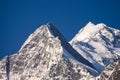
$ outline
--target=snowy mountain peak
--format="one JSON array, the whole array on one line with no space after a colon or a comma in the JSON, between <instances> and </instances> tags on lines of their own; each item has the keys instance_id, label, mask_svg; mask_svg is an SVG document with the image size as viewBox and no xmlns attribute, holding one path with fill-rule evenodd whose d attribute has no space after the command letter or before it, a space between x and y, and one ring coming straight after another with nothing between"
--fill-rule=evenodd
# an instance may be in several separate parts
<instances>
[{"instance_id":1,"label":"snowy mountain peak","mask_svg":"<svg viewBox=\"0 0 120 80\"><path fill-rule=\"evenodd\" d=\"M91 23L88 23L85 27L80 30L70 42L70 43L74 48L75 49L86 59L92 63L97 69L98 67L98 70L102 71L104 68L105 67L116 59L118 59L120 56L120 30L119 30L112 28L111 28L106 25L102 23L100 23L96 25L91 25Z\"/></svg>"},{"instance_id":2,"label":"snowy mountain peak","mask_svg":"<svg viewBox=\"0 0 120 80\"><path fill-rule=\"evenodd\" d=\"M34 32L30 35L21 48L18 53L10 56L7 59L0 61L0 80L78 80L85 79L87 80L91 78L94 78L95 75L96 77L98 73L95 67L88 61L84 58L75 50L73 48L65 39L63 35L51 24L49 23L50 24L45 24L40 27ZM7 77L6 75L7 73Z\"/></svg>"},{"instance_id":3,"label":"snowy mountain peak","mask_svg":"<svg viewBox=\"0 0 120 80\"><path fill-rule=\"evenodd\" d=\"M99 27L107 27L106 24L102 23L100 23L95 26Z\"/></svg>"},{"instance_id":4,"label":"snowy mountain peak","mask_svg":"<svg viewBox=\"0 0 120 80\"><path fill-rule=\"evenodd\" d=\"M55 25L53 25L49 22L46 24L42 25L33 32L24 43L20 50L27 44L29 44L31 41L32 40L35 38L37 39L42 36L47 38L48 37L52 37L57 38L61 37L59 38L63 37L60 32L56 29L57 28L53 26Z\"/></svg>"},{"instance_id":5,"label":"snowy mountain peak","mask_svg":"<svg viewBox=\"0 0 120 80\"><path fill-rule=\"evenodd\" d=\"M92 27L96 25L90 21L86 24L85 28L86 27Z\"/></svg>"},{"instance_id":6,"label":"snowy mountain peak","mask_svg":"<svg viewBox=\"0 0 120 80\"><path fill-rule=\"evenodd\" d=\"M40 38L44 38L47 39L52 38L53 40L53 38L57 39L60 43L59 43L62 47L66 49L66 51L70 53L70 55L74 57L77 61L86 65L88 65L93 68L94 68L92 64L81 56L77 51L72 48L72 47L67 41L64 37L58 30L57 28L50 23L49 24L45 24L38 28L35 32L30 35L23 45L19 51L19 52L23 51L26 47L31 46L29 47L34 47L39 44ZM31 51L31 48L30 49Z\"/></svg>"},{"instance_id":7,"label":"snowy mountain peak","mask_svg":"<svg viewBox=\"0 0 120 80\"><path fill-rule=\"evenodd\" d=\"M96 25L90 22L81 30L80 30L78 34L72 39L71 44L71 45L67 42L63 35L58 31L56 27L50 23L45 24L41 26L30 35L21 48L17 53L7 57L3 58L0 62L0 80L95 80L96 76L100 74L105 68L108 65L120 57L120 30L117 30L106 26L105 24L101 23ZM103 79L100 77L104 76L104 72L107 73L111 73L111 67L119 68L118 69L117 74L119 77L119 69L120 61L119 64L114 63L118 66L111 65L110 68L106 68L106 70L97 78ZM112 73L114 69L115 68L112 68ZM109 69L110 71L105 71Z\"/></svg>"},{"instance_id":8,"label":"snowy mountain peak","mask_svg":"<svg viewBox=\"0 0 120 80\"><path fill-rule=\"evenodd\" d=\"M77 41L75 40L79 41L83 41L88 42L90 40L88 39L94 36L98 33L103 29L108 26L104 25L106 24L101 23L96 25L91 22L88 23L88 24L79 31L73 39L72 41ZM72 42L71 41L71 43L72 43Z\"/></svg>"},{"instance_id":9,"label":"snowy mountain peak","mask_svg":"<svg viewBox=\"0 0 120 80\"><path fill-rule=\"evenodd\" d=\"M52 25L49 21L48 23L43 25L38 28L39 31L38 32L41 32L41 29L43 31L47 31L45 32L49 34L49 36L54 37L55 37L55 36L54 32L55 30L57 33L58 30L53 26L55 25ZM54 30L53 32L53 28ZM35 31L37 32L37 30Z\"/></svg>"},{"instance_id":10,"label":"snowy mountain peak","mask_svg":"<svg viewBox=\"0 0 120 80\"><path fill-rule=\"evenodd\" d=\"M86 27L102 27L107 26L103 23L99 23L95 25L95 24L90 21L86 24L85 28Z\"/></svg>"}]
</instances>

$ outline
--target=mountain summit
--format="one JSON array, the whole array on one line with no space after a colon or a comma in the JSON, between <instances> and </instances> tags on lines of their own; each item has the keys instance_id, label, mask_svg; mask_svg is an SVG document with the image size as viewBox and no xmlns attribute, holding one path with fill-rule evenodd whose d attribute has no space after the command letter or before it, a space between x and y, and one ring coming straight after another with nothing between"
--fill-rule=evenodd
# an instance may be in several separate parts
<instances>
[{"instance_id":1,"label":"mountain summit","mask_svg":"<svg viewBox=\"0 0 120 80\"><path fill-rule=\"evenodd\" d=\"M96 77L97 72L92 64L84 58L75 50L72 47L66 40L62 34L50 23L43 25L30 35L21 48L17 53L8 57L6 57L2 60L0 62L0 79L3 80L7 79L8 80L71 80L76 80L83 79L94 78L95 75Z\"/></svg>"},{"instance_id":2,"label":"mountain summit","mask_svg":"<svg viewBox=\"0 0 120 80\"><path fill-rule=\"evenodd\" d=\"M86 43L89 39L90 38L94 37L97 33L100 33L98 32L105 28L106 25L102 23L96 25L91 22L89 22L86 26L79 31L73 39L76 40L80 41L84 41L85 42L86 40Z\"/></svg>"},{"instance_id":3,"label":"mountain summit","mask_svg":"<svg viewBox=\"0 0 120 80\"><path fill-rule=\"evenodd\" d=\"M113 65L113 68L111 68L112 62L114 63L119 67L119 63L117 65L115 61L119 59L120 55L120 30L114 29L109 27L102 23L96 25L91 22L89 22L84 28L83 27L70 42L70 44L68 43L64 37L58 30L55 26L50 23L45 24L41 26L32 33L24 43L21 48L17 53L10 56L7 56L3 58L0 62L0 80L94 80L105 79L102 77L107 76L103 74L109 69L107 75L112 77L111 78L117 79L113 76L119 76L119 68L117 70L112 76L108 73L110 72L110 73L117 67ZM107 79L108 77L104 78ZM110 64L110 69L109 67Z\"/></svg>"},{"instance_id":4,"label":"mountain summit","mask_svg":"<svg viewBox=\"0 0 120 80\"><path fill-rule=\"evenodd\" d=\"M67 42L63 35L59 32L55 26L50 23L46 23L48 24L43 25L39 28L32 34L30 36L23 45L21 49L20 50L22 50L22 48L26 47L26 45L30 44L30 40L33 38L36 38L37 40L36 36L38 36L48 38L59 38L57 39L61 41L60 42L61 46L67 50L68 53L69 51L70 55L71 55L77 60L82 63L90 66L93 68L94 68L92 64L82 57L77 51L73 49L71 45ZM34 42L31 46L35 44Z\"/></svg>"},{"instance_id":5,"label":"mountain summit","mask_svg":"<svg viewBox=\"0 0 120 80\"><path fill-rule=\"evenodd\" d=\"M90 22L87 25L81 29L70 42L70 43L73 47L77 51L86 59L91 62L94 66L95 67L101 72L107 65L111 63L115 60L119 58L120 54L120 30L119 30L112 28L111 28L106 25L102 23L96 25Z\"/></svg>"}]
</instances>

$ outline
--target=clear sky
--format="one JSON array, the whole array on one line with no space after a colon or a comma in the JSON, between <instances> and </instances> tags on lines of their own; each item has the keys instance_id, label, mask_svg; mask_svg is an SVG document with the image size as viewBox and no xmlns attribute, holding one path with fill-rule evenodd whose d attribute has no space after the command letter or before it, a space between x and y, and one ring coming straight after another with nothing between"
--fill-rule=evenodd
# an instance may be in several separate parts
<instances>
[{"instance_id":1,"label":"clear sky","mask_svg":"<svg viewBox=\"0 0 120 80\"><path fill-rule=\"evenodd\" d=\"M19 50L23 43L31 33L41 25L46 23L49 22L56 26L65 37L68 41L72 39L75 34L84 26L90 21L96 24L99 23L104 23L109 26L119 29L120 29L120 0L0 0L0 58L6 55L9 55L15 53Z\"/></svg>"}]
</instances>

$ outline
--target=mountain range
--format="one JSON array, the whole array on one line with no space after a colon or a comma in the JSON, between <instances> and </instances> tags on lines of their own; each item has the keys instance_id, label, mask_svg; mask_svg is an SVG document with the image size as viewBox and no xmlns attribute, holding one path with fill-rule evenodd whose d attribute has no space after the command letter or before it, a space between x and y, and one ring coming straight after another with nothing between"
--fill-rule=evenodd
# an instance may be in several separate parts
<instances>
[{"instance_id":1,"label":"mountain range","mask_svg":"<svg viewBox=\"0 0 120 80\"><path fill-rule=\"evenodd\" d=\"M24 43L21 48L18 52L12 55L4 57L0 62L0 80L119 80L120 72L120 59L119 61L120 55L120 30L109 27L106 25L102 23L96 25L91 22L89 22L86 26L81 29L70 42L68 42L55 26L50 23L45 24L41 26L32 33Z\"/></svg>"}]
</instances>

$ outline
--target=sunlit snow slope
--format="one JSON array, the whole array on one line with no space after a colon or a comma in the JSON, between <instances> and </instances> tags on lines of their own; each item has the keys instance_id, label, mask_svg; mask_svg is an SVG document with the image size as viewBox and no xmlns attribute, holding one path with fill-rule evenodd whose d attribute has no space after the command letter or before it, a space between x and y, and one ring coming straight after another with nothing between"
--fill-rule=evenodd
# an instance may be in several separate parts
<instances>
[{"instance_id":1,"label":"sunlit snow slope","mask_svg":"<svg viewBox=\"0 0 120 80\"><path fill-rule=\"evenodd\" d=\"M70 43L76 51L78 51L82 56L93 64L95 68L97 68L100 73L108 64L109 64L120 57L120 30L112 28L109 27L102 23L96 25L91 22L89 22L86 26L81 29L70 42Z\"/></svg>"}]
</instances>

